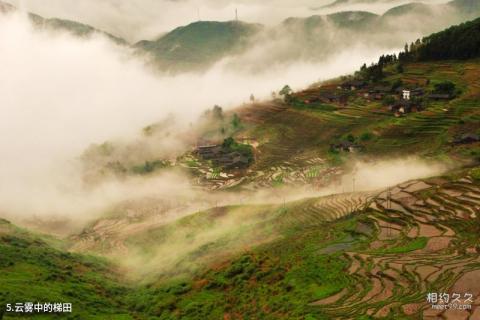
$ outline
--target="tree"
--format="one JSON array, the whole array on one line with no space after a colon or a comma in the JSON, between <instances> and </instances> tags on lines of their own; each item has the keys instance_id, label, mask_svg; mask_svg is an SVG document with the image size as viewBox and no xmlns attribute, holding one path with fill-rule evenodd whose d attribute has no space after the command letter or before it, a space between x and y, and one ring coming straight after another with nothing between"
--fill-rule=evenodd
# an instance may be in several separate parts
<instances>
[{"instance_id":1,"label":"tree","mask_svg":"<svg viewBox=\"0 0 480 320\"><path fill-rule=\"evenodd\" d=\"M213 108L213 117L216 119L223 119L223 110L220 106L216 105Z\"/></svg>"},{"instance_id":2,"label":"tree","mask_svg":"<svg viewBox=\"0 0 480 320\"><path fill-rule=\"evenodd\" d=\"M236 129L240 127L241 123L241 121L237 114L235 113L233 116L231 123L233 128Z\"/></svg>"},{"instance_id":3,"label":"tree","mask_svg":"<svg viewBox=\"0 0 480 320\"><path fill-rule=\"evenodd\" d=\"M360 140L363 141L368 141L372 139L373 135L369 132L365 132L360 136Z\"/></svg>"},{"instance_id":4,"label":"tree","mask_svg":"<svg viewBox=\"0 0 480 320\"><path fill-rule=\"evenodd\" d=\"M279 95L283 96L287 96L291 94L292 93L292 89L289 87L291 86L285 85L279 93Z\"/></svg>"},{"instance_id":5,"label":"tree","mask_svg":"<svg viewBox=\"0 0 480 320\"><path fill-rule=\"evenodd\" d=\"M392 85L392 91L394 91L402 86L403 86L403 81L401 79L397 79Z\"/></svg>"},{"instance_id":6,"label":"tree","mask_svg":"<svg viewBox=\"0 0 480 320\"><path fill-rule=\"evenodd\" d=\"M456 88L455 84L449 81L443 81L445 82L438 83L434 85L434 89L435 93L448 94L452 94L455 92L455 88Z\"/></svg>"},{"instance_id":7,"label":"tree","mask_svg":"<svg viewBox=\"0 0 480 320\"><path fill-rule=\"evenodd\" d=\"M397 73L402 73L404 72L404 68L402 63L398 63L396 66L396 69Z\"/></svg>"},{"instance_id":8,"label":"tree","mask_svg":"<svg viewBox=\"0 0 480 320\"><path fill-rule=\"evenodd\" d=\"M382 101L382 105L387 106L393 105L395 102L395 98L393 96L387 95L389 96L385 96Z\"/></svg>"},{"instance_id":9,"label":"tree","mask_svg":"<svg viewBox=\"0 0 480 320\"><path fill-rule=\"evenodd\" d=\"M223 147L228 149L229 148L230 148L236 144L235 140L231 137L229 137L225 139L222 145Z\"/></svg>"},{"instance_id":10,"label":"tree","mask_svg":"<svg viewBox=\"0 0 480 320\"><path fill-rule=\"evenodd\" d=\"M255 98L253 94L251 94L250 97L250 101L253 102L255 101Z\"/></svg>"}]
</instances>

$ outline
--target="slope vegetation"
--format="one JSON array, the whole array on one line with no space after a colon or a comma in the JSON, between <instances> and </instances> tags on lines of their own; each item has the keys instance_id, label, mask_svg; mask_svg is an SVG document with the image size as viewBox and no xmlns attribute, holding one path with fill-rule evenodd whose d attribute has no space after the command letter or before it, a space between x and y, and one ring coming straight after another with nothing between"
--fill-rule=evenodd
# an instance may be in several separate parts
<instances>
[{"instance_id":1,"label":"slope vegetation","mask_svg":"<svg viewBox=\"0 0 480 320\"><path fill-rule=\"evenodd\" d=\"M209 65L228 55L237 53L245 48L249 39L261 30L262 26L235 21L226 22L200 21L191 24L184 27L180 27L174 30L154 41L149 41L145 40L136 44L137 48L143 50L152 54L156 61L163 67L167 67L174 62L176 68L190 67L197 68Z\"/></svg>"}]
</instances>

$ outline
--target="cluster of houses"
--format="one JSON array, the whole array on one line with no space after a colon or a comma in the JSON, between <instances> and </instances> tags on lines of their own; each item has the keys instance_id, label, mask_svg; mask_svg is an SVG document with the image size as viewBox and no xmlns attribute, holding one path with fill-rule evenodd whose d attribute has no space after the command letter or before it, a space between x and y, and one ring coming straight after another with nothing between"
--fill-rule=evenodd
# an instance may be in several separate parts
<instances>
[{"instance_id":1,"label":"cluster of houses","mask_svg":"<svg viewBox=\"0 0 480 320\"><path fill-rule=\"evenodd\" d=\"M458 145L463 144L468 144L480 142L480 137L478 134L470 133L466 133L457 137L453 142L453 143Z\"/></svg>"},{"instance_id":2,"label":"cluster of houses","mask_svg":"<svg viewBox=\"0 0 480 320\"><path fill-rule=\"evenodd\" d=\"M388 106L389 110L394 113L398 117L402 115L413 112L417 112L421 110L422 106L418 99L412 99L424 96L424 90L421 88L416 88L411 90L409 89L397 88L396 92L399 97L400 98L393 103Z\"/></svg>"},{"instance_id":3,"label":"cluster of houses","mask_svg":"<svg viewBox=\"0 0 480 320\"><path fill-rule=\"evenodd\" d=\"M422 106L419 98L423 97L430 100L450 100L454 98L451 94L443 93L432 93L426 94L425 90L419 87L413 88L408 88L400 87L394 90L393 91L390 85L370 87L367 82L359 80L350 80L341 84L336 88L351 91L357 91L365 98L371 101L374 100L382 100L388 96L396 96L395 101L388 106L389 110L395 114L395 116L400 116L407 113L415 112L421 110Z\"/></svg>"},{"instance_id":4,"label":"cluster of houses","mask_svg":"<svg viewBox=\"0 0 480 320\"><path fill-rule=\"evenodd\" d=\"M249 167L249 159L243 155L238 152L234 151L232 152L226 148L221 145L210 145L206 146L199 146L195 152L204 160L211 160L215 165L220 166L226 170L243 169Z\"/></svg>"},{"instance_id":5,"label":"cluster of houses","mask_svg":"<svg viewBox=\"0 0 480 320\"><path fill-rule=\"evenodd\" d=\"M299 98L304 104L308 105L317 103L334 104L340 105L342 106L346 106L348 102L348 95L342 92L338 92L327 87L322 87L322 90L315 89L313 90L307 90L297 94L297 98Z\"/></svg>"},{"instance_id":6,"label":"cluster of houses","mask_svg":"<svg viewBox=\"0 0 480 320\"><path fill-rule=\"evenodd\" d=\"M388 97L393 98L388 108L394 115L398 117L408 113L422 111L422 100L426 99L438 101L441 100L450 100L455 97L451 94L445 93L427 92L421 87L404 87L394 88L389 84L380 84L374 86L365 81L353 79L344 82L338 85L327 85L314 89L307 90L296 94L296 97L306 105L318 103L335 104L339 106L347 106L349 97L353 94L357 96L361 96L370 101L381 101Z\"/></svg>"},{"instance_id":7,"label":"cluster of houses","mask_svg":"<svg viewBox=\"0 0 480 320\"><path fill-rule=\"evenodd\" d=\"M389 106L389 110L393 112L396 116L400 116L407 113L416 112L422 110L422 104L421 99L417 99L423 97L424 97L430 100L450 100L454 97L449 94L445 94L431 93L426 95L424 89L420 88L408 89L400 88L396 90L396 92L400 98L393 104Z\"/></svg>"},{"instance_id":8,"label":"cluster of houses","mask_svg":"<svg viewBox=\"0 0 480 320\"><path fill-rule=\"evenodd\" d=\"M368 84L367 82L359 80L351 80L344 82L338 86L338 89L349 90L353 91L355 90L359 90L365 88Z\"/></svg>"}]
</instances>

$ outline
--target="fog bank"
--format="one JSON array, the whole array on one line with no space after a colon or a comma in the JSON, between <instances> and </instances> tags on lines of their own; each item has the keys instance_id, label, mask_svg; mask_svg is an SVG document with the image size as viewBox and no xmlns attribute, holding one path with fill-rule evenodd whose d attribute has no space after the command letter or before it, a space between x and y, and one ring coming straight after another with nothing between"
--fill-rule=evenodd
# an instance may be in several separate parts
<instances>
[{"instance_id":1,"label":"fog bank","mask_svg":"<svg viewBox=\"0 0 480 320\"><path fill-rule=\"evenodd\" d=\"M218 104L226 108L239 105L253 93L258 97L269 97L271 90L277 90L287 83L297 90L315 81L351 72L364 62L374 60L383 49L377 48L357 47L353 56L350 51L344 51L320 63L297 62L290 64L276 64L259 73L229 67L231 60L222 61L203 74L184 74L173 76L153 74L129 49L118 46L100 36L81 40L68 34L34 30L24 15L13 14L0 20L0 59L3 71L0 75L0 147L2 155L0 170L0 211L22 216L35 215L60 215L75 216L107 207L119 198L99 189L85 190L76 160L90 144L113 139L134 139L143 127L172 115L177 119L179 131L185 127L206 109Z\"/></svg>"}]
</instances>

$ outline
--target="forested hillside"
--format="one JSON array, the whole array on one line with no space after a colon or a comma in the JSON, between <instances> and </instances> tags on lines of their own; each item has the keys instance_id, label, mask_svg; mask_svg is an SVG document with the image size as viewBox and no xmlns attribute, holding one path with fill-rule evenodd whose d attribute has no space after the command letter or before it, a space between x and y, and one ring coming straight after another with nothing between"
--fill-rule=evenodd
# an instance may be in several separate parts
<instances>
[{"instance_id":1,"label":"forested hillside","mask_svg":"<svg viewBox=\"0 0 480 320\"><path fill-rule=\"evenodd\" d=\"M416 47L414 46L410 55L418 61L422 61L446 59L461 59L461 60L480 57L480 17L478 19L464 23L460 25L451 27L443 31L431 35L423 39L420 46Z\"/></svg>"}]
</instances>

